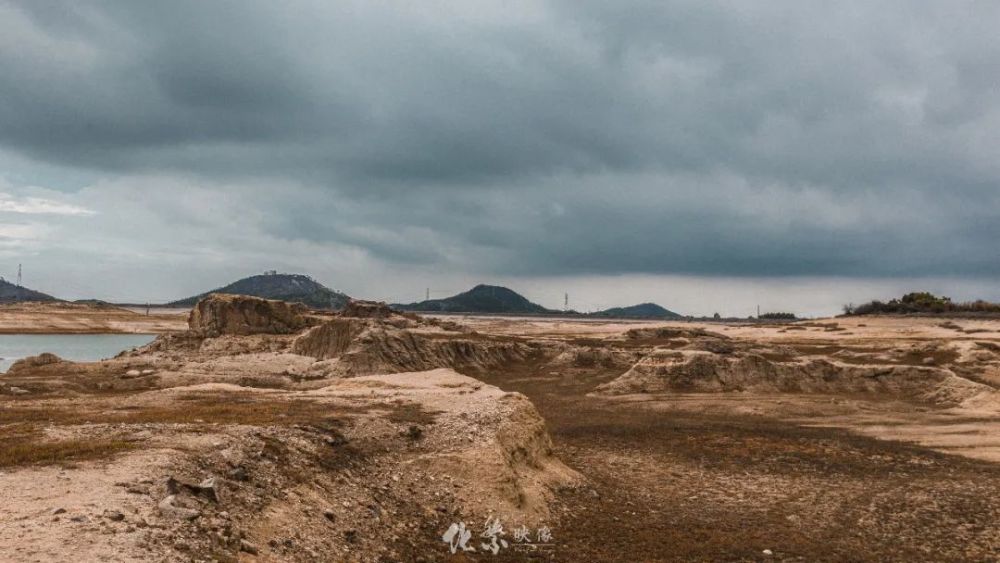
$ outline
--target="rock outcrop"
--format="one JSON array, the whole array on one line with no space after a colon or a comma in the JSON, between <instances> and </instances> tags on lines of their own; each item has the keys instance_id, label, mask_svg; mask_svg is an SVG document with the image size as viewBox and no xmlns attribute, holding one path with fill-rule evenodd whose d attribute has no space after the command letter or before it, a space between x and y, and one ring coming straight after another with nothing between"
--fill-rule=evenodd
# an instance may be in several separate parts
<instances>
[{"instance_id":1,"label":"rock outcrop","mask_svg":"<svg viewBox=\"0 0 1000 563\"><path fill-rule=\"evenodd\" d=\"M308 311L304 305L240 295L213 294L197 302L189 316L189 327L192 332L205 337L215 337L225 335L243 336L257 334L291 334L310 326L311 320L305 315Z\"/></svg>"},{"instance_id":2,"label":"rock outcrop","mask_svg":"<svg viewBox=\"0 0 1000 563\"><path fill-rule=\"evenodd\" d=\"M340 316L344 317L361 318L378 318L382 319L389 318L395 315L401 315L384 302L380 302L357 300L350 300L340 312Z\"/></svg>"}]
</instances>

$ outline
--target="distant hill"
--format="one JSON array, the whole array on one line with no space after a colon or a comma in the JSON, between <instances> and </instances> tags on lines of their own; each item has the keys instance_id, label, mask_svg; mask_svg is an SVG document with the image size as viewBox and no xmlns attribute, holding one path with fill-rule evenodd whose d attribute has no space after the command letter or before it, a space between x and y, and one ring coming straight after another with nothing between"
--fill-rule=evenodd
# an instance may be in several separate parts
<instances>
[{"instance_id":1,"label":"distant hill","mask_svg":"<svg viewBox=\"0 0 1000 563\"><path fill-rule=\"evenodd\" d=\"M0 279L0 303L13 303L31 301L59 301L55 297L17 285L11 283L1 278Z\"/></svg>"},{"instance_id":2,"label":"distant hill","mask_svg":"<svg viewBox=\"0 0 1000 563\"><path fill-rule=\"evenodd\" d=\"M531 302L521 295L507 288L500 286L478 285L468 291L448 298L428 300L416 303L392 305L395 308L406 311L425 312L499 313L520 314L540 314L556 312Z\"/></svg>"},{"instance_id":3,"label":"distant hill","mask_svg":"<svg viewBox=\"0 0 1000 563\"><path fill-rule=\"evenodd\" d=\"M654 303L644 303L626 307L612 308L590 314L592 316L603 317L657 319L670 318L681 318L683 317L679 314L664 308Z\"/></svg>"},{"instance_id":4,"label":"distant hill","mask_svg":"<svg viewBox=\"0 0 1000 563\"><path fill-rule=\"evenodd\" d=\"M246 295L292 302L300 302L313 309L341 309L346 305L350 298L346 295L326 287L306 275L269 273L245 278L223 287L198 295L166 304L175 307L192 307L202 298L212 293L233 294Z\"/></svg>"}]
</instances>

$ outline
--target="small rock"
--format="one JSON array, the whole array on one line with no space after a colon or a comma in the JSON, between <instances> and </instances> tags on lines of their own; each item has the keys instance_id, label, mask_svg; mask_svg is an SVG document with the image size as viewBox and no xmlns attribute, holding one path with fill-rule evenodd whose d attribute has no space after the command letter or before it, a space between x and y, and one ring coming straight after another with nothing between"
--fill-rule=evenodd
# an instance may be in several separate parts
<instances>
[{"instance_id":1,"label":"small rock","mask_svg":"<svg viewBox=\"0 0 1000 563\"><path fill-rule=\"evenodd\" d=\"M112 521L119 522L124 520L125 516L122 512L114 510L106 511L105 510L104 517Z\"/></svg>"},{"instance_id":2,"label":"small rock","mask_svg":"<svg viewBox=\"0 0 1000 563\"><path fill-rule=\"evenodd\" d=\"M764 549L762 552L764 555L769 556L773 555L773 551L769 549Z\"/></svg>"},{"instance_id":3,"label":"small rock","mask_svg":"<svg viewBox=\"0 0 1000 563\"><path fill-rule=\"evenodd\" d=\"M134 370L130 370L126 371L122 378L127 378L125 379L139 377L142 373L138 370L132 369Z\"/></svg>"},{"instance_id":4,"label":"small rock","mask_svg":"<svg viewBox=\"0 0 1000 563\"><path fill-rule=\"evenodd\" d=\"M197 510L180 507L175 505L176 495L169 495L162 500L158 505L159 513L166 517L187 520L193 520L199 517L201 513Z\"/></svg>"},{"instance_id":5,"label":"small rock","mask_svg":"<svg viewBox=\"0 0 1000 563\"><path fill-rule=\"evenodd\" d=\"M232 480L244 482L249 481L249 476L248 472L244 466L238 466L228 472L227 477Z\"/></svg>"},{"instance_id":6,"label":"small rock","mask_svg":"<svg viewBox=\"0 0 1000 563\"><path fill-rule=\"evenodd\" d=\"M219 497L215 477L206 479L197 485L181 482L173 477L169 477L166 484L167 490L170 495L176 495L184 491L197 495L202 496L214 502L219 502Z\"/></svg>"},{"instance_id":7,"label":"small rock","mask_svg":"<svg viewBox=\"0 0 1000 563\"><path fill-rule=\"evenodd\" d=\"M141 375L145 376L147 375L151 375L155 373L155 370L151 369L145 369L141 371Z\"/></svg>"},{"instance_id":8,"label":"small rock","mask_svg":"<svg viewBox=\"0 0 1000 563\"><path fill-rule=\"evenodd\" d=\"M214 478L209 478L201 482L198 486L199 490L198 493L215 502L219 502L219 498L216 483L216 479Z\"/></svg>"},{"instance_id":9,"label":"small rock","mask_svg":"<svg viewBox=\"0 0 1000 563\"><path fill-rule=\"evenodd\" d=\"M14 386L10 386L8 389L10 394L15 395L22 395L27 394L30 392L28 390L18 387Z\"/></svg>"},{"instance_id":10,"label":"small rock","mask_svg":"<svg viewBox=\"0 0 1000 563\"><path fill-rule=\"evenodd\" d=\"M332 510L328 509L326 510L325 510L323 514L326 519L330 521L334 521L336 519L336 515Z\"/></svg>"},{"instance_id":11,"label":"small rock","mask_svg":"<svg viewBox=\"0 0 1000 563\"><path fill-rule=\"evenodd\" d=\"M66 512L66 509L65 509L61 507L54 509L52 512L53 515L57 515L62 514Z\"/></svg>"},{"instance_id":12,"label":"small rock","mask_svg":"<svg viewBox=\"0 0 1000 563\"><path fill-rule=\"evenodd\" d=\"M254 555L257 555L259 551L256 545L246 540L240 540L240 551Z\"/></svg>"},{"instance_id":13,"label":"small rock","mask_svg":"<svg viewBox=\"0 0 1000 563\"><path fill-rule=\"evenodd\" d=\"M357 530L351 529L344 532L345 539L350 543L356 543L358 540L358 534Z\"/></svg>"}]
</instances>

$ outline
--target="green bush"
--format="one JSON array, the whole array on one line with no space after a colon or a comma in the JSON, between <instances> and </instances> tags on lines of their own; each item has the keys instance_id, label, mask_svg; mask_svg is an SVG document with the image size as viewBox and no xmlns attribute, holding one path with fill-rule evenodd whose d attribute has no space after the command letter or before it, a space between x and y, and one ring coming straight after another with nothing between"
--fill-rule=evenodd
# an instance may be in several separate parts
<instances>
[{"instance_id":1,"label":"green bush","mask_svg":"<svg viewBox=\"0 0 1000 563\"><path fill-rule=\"evenodd\" d=\"M948 297L935 295L929 292L911 292L899 298L884 302L876 300L857 306L850 304L844 306L844 313L848 315L889 314L921 314L966 313L1000 313L1000 304L987 302L982 300L962 303L955 303Z\"/></svg>"}]
</instances>

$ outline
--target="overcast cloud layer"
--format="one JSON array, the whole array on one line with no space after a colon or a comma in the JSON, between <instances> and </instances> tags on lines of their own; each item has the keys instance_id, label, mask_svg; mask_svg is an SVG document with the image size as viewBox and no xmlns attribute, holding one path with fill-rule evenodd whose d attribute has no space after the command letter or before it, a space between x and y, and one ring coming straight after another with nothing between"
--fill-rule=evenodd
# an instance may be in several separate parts
<instances>
[{"instance_id":1,"label":"overcast cloud layer","mask_svg":"<svg viewBox=\"0 0 1000 563\"><path fill-rule=\"evenodd\" d=\"M882 292L933 287L960 297L1000 298L995 282L1000 276L1000 3L926 1L613 2L581 0L541 2L84 1L0 1L0 260L6 273L25 261L42 289L62 295L143 300L182 297L270 267L307 273L355 295L393 300L417 299L425 285L460 290L466 282L503 280L535 291L544 304L558 306L563 288L573 288L604 307L653 298L684 312L744 312L754 299L826 314L840 301L885 297ZM715 305L709 296L683 293L687 287L707 287L744 303Z\"/></svg>"}]
</instances>

